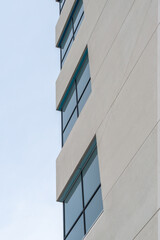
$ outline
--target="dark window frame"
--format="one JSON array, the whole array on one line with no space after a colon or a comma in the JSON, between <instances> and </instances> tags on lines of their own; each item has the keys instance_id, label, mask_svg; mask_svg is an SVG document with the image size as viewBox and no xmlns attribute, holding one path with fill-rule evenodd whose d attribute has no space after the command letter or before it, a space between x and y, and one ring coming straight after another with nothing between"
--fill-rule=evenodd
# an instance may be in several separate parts
<instances>
[{"instance_id":1,"label":"dark window frame","mask_svg":"<svg viewBox=\"0 0 160 240\"><path fill-rule=\"evenodd\" d=\"M74 8L72 12L69 20L65 29L64 34L63 32L63 37L61 38L59 46L60 48L60 66L61 70L64 63L64 61L72 44L75 39L76 32L79 26L82 21L84 14L84 8L82 13L77 24L76 28L74 30L74 14L76 11L76 9L80 0L77 0L75 4ZM69 42L65 52L62 58L62 52L61 43L63 40L65 36L65 32L67 32L68 28L68 27L70 24L71 22L71 26L72 36ZM81 0L82 2L83 5L83 0ZM66 0L63 2L65 3ZM63 5L64 7L64 4Z\"/></svg>"},{"instance_id":2,"label":"dark window frame","mask_svg":"<svg viewBox=\"0 0 160 240\"><path fill-rule=\"evenodd\" d=\"M63 3L61 3L61 0L59 2L59 11L61 15L61 13L63 8L66 1L66 0L63 1Z\"/></svg>"},{"instance_id":3,"label":"dark window frame","mask_svg":"<svg viewBox=\"0 0 160 240\"><path fill-rule=\"evenodd\" d=\"M80 177L82 193L82 200L83 208L82 210L70 228L67 233L66 235L65 230L65 200L63 202L63 224L64 236L64 240L67 239L67 238L72 231L75 226L81 217L83 217L84 237L87 233L86 228L86 219L85 212L87 208L91 202L92 200L95 196L99 189L101 189L101 183L99 184L94 192L91 196L85 206L85 202L84 191L83 176L83 172L87 164L88 163L95 152L96 150L97 152L97 145L95 145L85 164L78 175L77 174L76 180L75 180L73 185L70 190L67 194L65 199L66 199L79 178ZM97 154L98 156L98 151ZM99 215L100 216L101 212Z\"/></svg>"},{"instance_id":4,"label":"dark window frame","mask_svg":"<svg viewBox=\"0 0 160 240\"><path fill-rule=\"evenodd\" d=\"M68 120L65 125L65 126L64 128L63 117L63 112L61 109L61 131L62 139L61 137L62 141L62 148L64 144L64 136L63 136L66 129L68 125L72 118L72 117L76 110L77 112L77 118L78 118L80 114L79 109L79 104L88 86L91 82L91 77L89 77L89 79L87 81L81 94L78 99L78 92L77 85L78 87L77 79L79 75L77 74L78 75L74 78L74 82L72 84L72 88L73 86L74 85L76 93L76 104L71 113L69 118L68 119ZM88 65L89 63L88 54L87 54L80 68L81 70L83 67L85 63L86 65L86 59L88 59Z\"/></svg>"}]
</instances>

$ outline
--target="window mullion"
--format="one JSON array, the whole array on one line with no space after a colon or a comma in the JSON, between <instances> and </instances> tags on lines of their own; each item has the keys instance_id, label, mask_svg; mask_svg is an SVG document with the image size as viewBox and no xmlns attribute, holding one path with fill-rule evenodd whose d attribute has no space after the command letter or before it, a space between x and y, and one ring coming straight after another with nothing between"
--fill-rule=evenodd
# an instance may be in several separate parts
<instances>
[{"instance_id":1,"label":"window mullion","mask_svg":"<svg viewBox=\"0 0 160 240\"><path fill-rule=\"evenodd\" d=\"M77 0L74 8L67 23L67 27L71 22L72 32L72 38L74 42L75 37L75 33L76 33L79 26L82 20L84 13L84 9L81 16L76 27L74 25L74 18L77 10L79 11L81 11L81 7L79 10L79 8L77 9L78 5L78 1ZM61 15L61 13L63 8L66 1L66 0L64 1L59 3L59 9ZM67 28L65 28L64 32L63 30L62 39L61 37L60 42L64 40L63 39L68 35L65 35L66 33ZM61 70L62 68L63 62L62 55L61 58Z\"/></svg>"},{"instance_id":2,"label":"window mullion","mask_svg":"<svg viewBox=\"0 0 160 240\"><path fill-rule=\"evenodd\" d=\"M78 118L79 117L79 113L78 100L78 95L77 84L77 80L75 78L75 85L76 95L76 99L77 113Z\"/></svg>"},{"instance_id":3,"label":"window mullion","mask_svg":"<svg viewBox=\"0 0 160 240\"><path fill-rule=\"evenodd\" d=\"M62 70L62 48L60 46L60 67Z\"/></svg>"},{"instance_id":4,"label":"window mullion","mask_svg":"<svg viewBox=\"0 0 160 240\"><path fill-rule=\"evenodd\" d=\"M85 213L85 208L84 195L84 191L83 180L83 176L81 171L81 177L82 191L82 195L83 209L83 213L84 227L84 236L86 233L86 226Z\"/></svg>"},{"instance_id":5,"label":"window mullion","mask_svg":"<svg viewBox=\"0 0 160 240\"><path fill-rule=\"evenodd\" d=\"M61 109L61 130L62 140L61 138L62 142L62 148L63 146L63 111Z\"/></svg>"},{"instance_id":6,"label":"window mullion","mask_svg":"<svg viewBox=\"0 0 160 240\"><path fill-rule=\"evenodd\" d=\"M73 37L73 35L68 45L64 54L63 55L63 59L62 57L62 53L61 56L61 62L63 62L64 58L65 58L70 46L72 42L73 39L74 41Z\"/></svg>"},{"instance_id":7,"label":"window mullion","mask_svg":"<svg viewBox=\"0 0 160 240\"><path fill-rule=\"evenodd\" d=\"M85 207L85 209L86 209L92 200L95 196L98 191L101 187L101 184L99 184L99 185L96 189L95 191L87 203Z\"/></svg>"},{"instance_id":8,"label":"window mullion","mask_svg":"<svg viewBox=\"0 0 160 240\"><path fill-rule=\"evenodd\" d=\"M59 1L59 14L61 14L61 3Z\"/></svg>"},{"instance_id":9,"label":"window mullion","mask_svg":"<svg viewBox=\"0 0 160 240\"><path fill-rule=\"evenodd\" d=\"M72 26L73 38L73 42L75 40L74 31L74 26L73 15L71 20L72 22Z\"/></svg>"},{"instance_id":10,"label":"window mullion","mask_svg":"<svg viewBox=\"0 0 160 240\"><path fill-rule=\"evenodd\" d=\"M80 101L83 96L83 95L85 92L85 91L87 88L90 82L90 78L91 79L90 77L82 92L80 98L79 96L78 105Z\"/></svg>"},{"instance_id":11,"label":"window mullion","mask_svg":"<svg viewBox=\"0 0 160 240\"><path fill-rule=\"evenodd\" d=\"M76 110L77 106L77 103L73 110L64 128L65 129L62 129L63 134L64 133L73 115Z\"/></svg>"},{"instance_id":12,"label":"window mullion","mask_svg":"<svg viewBox=\"0 0 160 240\"><path fill-rule=\"evenodd\" d=\"M69 231L67 233L64 239L68 238L69 235L72 231L79 220L83 214L83 211L82 211L76 220L73 224Z\"/></svg>"},{"instance_id":13,"label":"window mullion","mask_svg":"<svg viewBox=\"0 0 160 240\"><path fill-rule=\"evenodd\" d=\"M64 240L65 238L65 203L63 201L63 226L64 236Z\"/></svg>"},{"instance_id":14,"label":"window mullion","mask_svg":"<svg viewBox=\"0 0 160 240\"><path fill-rule=\"evenodd\" d=\"M76 28L75 26L74 35L77 30L81 21L84 14L84 10L78 22Z\"/></svg>"}]
</instances>

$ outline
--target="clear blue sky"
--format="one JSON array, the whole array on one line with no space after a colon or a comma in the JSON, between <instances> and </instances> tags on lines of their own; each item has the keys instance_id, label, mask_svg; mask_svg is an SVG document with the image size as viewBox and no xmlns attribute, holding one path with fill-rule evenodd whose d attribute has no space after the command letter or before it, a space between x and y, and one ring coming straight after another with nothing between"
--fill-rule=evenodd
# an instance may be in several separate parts
<instances>
[{"instance_id":1,"label":"clear blue sky","mask_svg":"<svg viewBox=\"0 0 160 240\"><path fill-rule=\"evenodd\" d=\"M5 240L62 240L62 205L56 203L55 198L56 189L55 188L55 160L60 150L60 113L55 111L55 81L59 73L59 51L55 47L55 25L57 21L59 13L58 4L53 0L9 0L7 1L0 1L0 239Z\"/></svg>"}]
</instances>

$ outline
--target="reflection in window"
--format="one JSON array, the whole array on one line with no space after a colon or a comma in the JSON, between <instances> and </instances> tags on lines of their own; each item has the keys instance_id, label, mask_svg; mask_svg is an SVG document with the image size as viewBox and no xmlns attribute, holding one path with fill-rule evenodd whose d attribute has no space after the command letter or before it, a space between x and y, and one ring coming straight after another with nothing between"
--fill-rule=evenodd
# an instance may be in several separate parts
<instances>
[{"instance_id":1,"label":"reflection in window","mask_svg":"<svg viewBox=\"0 0 160 240\"><path fill-rule=\"evenodd\" d=\"M77 179L72 186L68 194L63 203L64 211L64 239L71 240L81 240L84 236L89 230L99 216L103 209L100 178L97 152L96 141L94 140L89 149L84 157L85 160L82 160L84 166L77 169L81 169Z\"/></svg>"},{"instance_id":2,"label":"reflection in window","mask_svg":"<svg viewBox=\"0 0 160 240\"><path fill-rule=\"evenodd\" d=\"M89 96L91 92L90 69L89 71L89 67L88 56L87 51L86 51L82 58L81 62L78 66L76 71L67 90L67 93L62 101L63 103L61 109L62 115L61 113L62 121L62 146L63 146L76 121Z\"/></svg>"},{"instance_id":3,"label":"reflection in window","mask_svg":"<svg viewBox=\"0 0 160 240\"><path fill-rule=\"evenodd\" d=\"M60 47L60 51L61 69L63 65L67 55L69 51L77 33L83 19L84 15L84 11L83 4L82 0L77 0L75 4L74 8L71 14L68 22L60 40L59 47ZM65 1L61 1L63 2L63 6Z\"/></svg>"}]
</instances>

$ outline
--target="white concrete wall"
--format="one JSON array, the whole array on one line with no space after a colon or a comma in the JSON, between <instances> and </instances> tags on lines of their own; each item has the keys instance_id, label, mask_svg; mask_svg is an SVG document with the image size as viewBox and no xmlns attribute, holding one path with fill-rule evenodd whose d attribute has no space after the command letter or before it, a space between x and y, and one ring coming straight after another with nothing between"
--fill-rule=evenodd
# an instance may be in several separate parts
<instances>
[{"instance_id":1,"label":"white concrete wall","mask_svg":"<svg viewBox=\"0 0 160 240\"><path fill-rule=\"evenodd\" d=\"M159 30L159 19L158 14L159 0L102 0L97 2L96 0L84 0L85 17L83 22L56 83L57 99L57 108L61 100L86 46L88 46L91 75L92 91L90 96L71 132L57 159L57 199L58 199L77 167L93 137L96 135L97 140L104 209L103 213L84 239L89 240L129 240L133 239L140 240L155 240L160 239L158 228L160 201L160 149L159 98L160 89L159 78ZM60 18L56 28L58 40L67 17L63 14ZM65 6L64 11L69 11L69 7Z\"/></svg>"}]
</instances>

